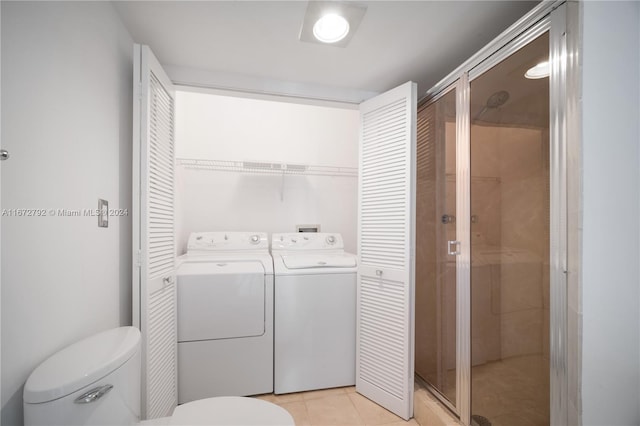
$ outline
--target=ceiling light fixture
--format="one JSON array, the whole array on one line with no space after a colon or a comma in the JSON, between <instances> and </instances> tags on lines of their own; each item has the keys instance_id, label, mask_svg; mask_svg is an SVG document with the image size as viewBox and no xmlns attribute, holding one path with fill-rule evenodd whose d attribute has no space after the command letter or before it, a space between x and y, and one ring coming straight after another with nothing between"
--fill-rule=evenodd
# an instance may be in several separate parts
<instances>
[{"instance_id":1,"label":"ceiling light fixture","mask_svg":"<svg viewBox=\"0 0 640 426\"><path fill-rule=\"evenodd\" d=\"M549 77L550 73L550 66L548 61L544 61L527 70L525 77L529 79L539 79Z\"/></svg>"},{"instance_id":2,"label":"ceiling light fixture","mask_svg":"<svg viewBox=\"0 0 640 426\"><path fill-rule=\"evenodd\" d=\"M326 43L335 43L345 38L349 32L349 22L343 17L334 13L323 15L320 19L319 18L313 27L313 35L320 41Z\"/></svg>"},{"instance_id":3,"label":"ceiling light fixture","mask_svg":"<svg viewBox=\"0 0 640 426\"><path fill-rule=\"evenodd\" d=\"M307 2L307 7L300 31L299 37L300 41L327 46L343 48L347 47L357 31L367 9L366 5L350 1L313 0Z\"/></svg>"}]
</instances>

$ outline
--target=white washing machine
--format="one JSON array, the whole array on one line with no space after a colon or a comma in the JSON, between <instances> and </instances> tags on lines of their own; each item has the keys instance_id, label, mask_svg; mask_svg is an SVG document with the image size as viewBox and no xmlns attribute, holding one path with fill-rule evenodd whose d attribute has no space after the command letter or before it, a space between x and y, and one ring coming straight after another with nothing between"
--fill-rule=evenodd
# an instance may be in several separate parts
<instances>
[{"instance_id":1,"label":"white washing machine","mask_svg":"<svg viewBox=\"0 0 640 426\"><path fill-rule=\"evenodd\" d=\"M344 252L344 245L340 233L284 233L272 235L272 254L274 259L275 289L274 393L278 394L353 385L355 381L356 318L356 283L357 263L355 255Z\"/></svg>"},{"instance_id":2,"label":"white washing machine","mask_svg":"<svg viewBox=\"0 0 640 426\"><path fill-rule=\"evenodd\" d=\"M178 398L180 404L199 399L218 396L246 396L273 392L273 265L268 246L267 233L233 232L202 232L190 234L187 254L178 258L177 284L178 352Z\"/></svg>"}]
</instances>

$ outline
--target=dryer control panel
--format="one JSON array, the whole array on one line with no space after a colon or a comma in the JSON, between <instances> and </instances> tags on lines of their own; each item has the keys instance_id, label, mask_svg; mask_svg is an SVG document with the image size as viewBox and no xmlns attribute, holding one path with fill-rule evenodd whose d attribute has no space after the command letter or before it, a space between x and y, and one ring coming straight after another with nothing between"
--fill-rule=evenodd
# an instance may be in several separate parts
<instances>
[{"instance_id":1,"label":"dryer control panel","mask_svg":"<svg viewBox=\"0 0 640 426\"><path fill-rule=\"evenodd\" d=\"M337 233L274 233L272 236L272 250L276 251L280 250L285 251L322 251L326 250L329 251L344 250L344 244L341 234Z\"/></svg>"},{"instance_id":2,"label":"dryer control panel","mask_svg":"<svg viewBox=\"0 0 640 426\"><path fill-rule=\"evenodd\" d=\"M268 251L269 246L267 233L263 232L195 232L190 234L187 250L188 253L225 251L223 252L246 251Z\"/></svg>"}]
</instances>

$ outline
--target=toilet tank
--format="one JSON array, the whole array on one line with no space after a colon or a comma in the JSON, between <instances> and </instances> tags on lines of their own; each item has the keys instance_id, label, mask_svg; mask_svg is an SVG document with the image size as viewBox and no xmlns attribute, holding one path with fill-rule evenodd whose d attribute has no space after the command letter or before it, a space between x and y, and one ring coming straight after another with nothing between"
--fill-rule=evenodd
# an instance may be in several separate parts
<instances>
[{"instance_id":1,"label":"toilet tank","mask_svg":"<svg viewBox=\"0 0 640 426\"><path fill-rule=\"evenodd\" d=\"M140 331L133 327L121 327L99 333L69 346L53 355L36 368L29 377L24 387L23 400L25 426L48 425L132 425L140 421Z\"/></svg>"}]
</instances>

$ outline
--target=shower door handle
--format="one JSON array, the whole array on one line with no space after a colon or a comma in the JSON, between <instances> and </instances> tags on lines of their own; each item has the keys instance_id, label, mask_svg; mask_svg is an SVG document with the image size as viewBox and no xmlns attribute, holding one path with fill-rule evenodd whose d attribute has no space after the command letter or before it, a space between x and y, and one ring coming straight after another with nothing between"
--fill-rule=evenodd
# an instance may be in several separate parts
<instances>
[{"instance_id":1,"label":"shower door handle","mask_svg":"<svg viewBox=\"0 0 640 426\"><path fill-rule=\"evenodd\" d=\"M451 255L459 255L461 254L460 249L460 241L453 241L451 240L447 242L448 250L448 254ZM453 248L455 245L456 249Z\"/></svg>"}]
</instances>

